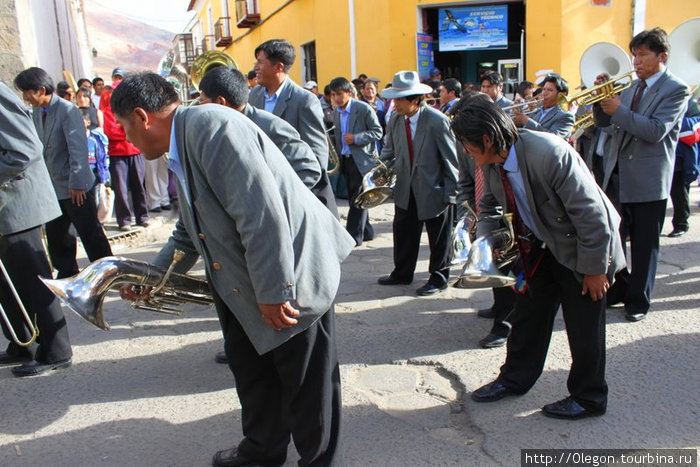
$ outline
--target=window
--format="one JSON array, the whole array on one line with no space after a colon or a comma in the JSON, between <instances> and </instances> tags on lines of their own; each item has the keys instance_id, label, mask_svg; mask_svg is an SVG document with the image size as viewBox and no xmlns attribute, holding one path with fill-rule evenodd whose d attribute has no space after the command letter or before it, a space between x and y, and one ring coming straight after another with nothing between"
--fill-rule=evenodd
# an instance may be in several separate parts
<instances>
[{"instance_id":1,"label":"window","mask_svg":"<svg viewBox=\"0 0 700 467\"><path fill-rule=\"evenodd\" d=\"M302 70L302 79L304 82L312 80L317 82L316 60L315 45L315 41L311 41L301 46L301 55L303 67Z\"/></svg>"}]
</instances>

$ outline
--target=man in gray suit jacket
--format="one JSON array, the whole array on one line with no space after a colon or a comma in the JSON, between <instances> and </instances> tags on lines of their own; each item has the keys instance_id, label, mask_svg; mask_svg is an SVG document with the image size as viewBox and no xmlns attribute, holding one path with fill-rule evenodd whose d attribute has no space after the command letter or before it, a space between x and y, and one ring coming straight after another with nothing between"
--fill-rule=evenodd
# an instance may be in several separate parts
<instances>
[{"instance_id":1,"label":"man in gray suit jacket","mask_svg":"<svg viewBox=\"0 0 700 467\"><path fill-rule=\"evenodd\" d=\"M505 362L497 379L475 391L471 398L478 402L492 402L509 395L526 393L542 373L556 312L562 306L573 361L567 384L571 396L543 407L543 414L554 417L576 419L605 413L608 389L605 380L605 295L614 274L624 266L624 256L618 232L619 216L574 149L559 138L539 132L523 130L519 133L511 119L493 103L475 99L455 116L452 128L478 166L484 168L485 186L476 236L485 235L498 226L494 216L503 205L512 215L522 273L527 292L518 295Z\"/></svg>"},{"instance_id":2,"label":"man in gray suit jacket","mask_svg":"<svg viewBox=\"0 0 700 467\"><path fill-rule=\"evenodd\" d=\"M49 254L53 265L58 271L58 278L65 278L76 274L80 271L76 260L77 248L77 240L70 230L71 223L74 225L90 261L94 261L98 259L112 254L110 246L98 219L94 193L96 179L89 166L88 159L88 150L85 126L79 109L73 104L55 95L52 80L43 69L34 67L20 72L14 82L16 88L22 91L24 99L34 107L33 122L40 139L44 146L44 158L63 214L45 225Z\"/></svg>"},{"instance_id":3,"label":"man in gray suit jacket","mask_svg":"<svg viewBox=\"0 0 700 467\"><path fill-rule=\"evenodd\" d=\"M393 77L392 87L382 91L382 97L393 99L394 112L387 127L387 136L380 158L393 167L396 177L394 191L395 215L393 223L394 247L394 269L391 274L378 280L381 285L408 284L412 282L419 251L421 234L424 223L428 234L430 248L429 281L417 290L419 296L432 295L446 289L448 284L453 210L457 193L458 165L455 139L449 127L449 119L438 111L423 104L424 95L433 92L431 87L420 83L418 75L415 71L400 71Z\"/></svg>"},{"instance_id":4,"label":"man in gray suit jacket","mask_svg":"<svg viewBox=\"0 0 700 467\"><path fill-rule=\"evenodd\" d=\"M50 187L50 177L42 157L42 147L28 113L15 93L0 81L0 258L32 322L36 321L40 334L34 344L21 347L13 338L3 319L1 323L3 332L9 343L5 351L0 353L0 365L27 363L12 370L16 376L31 376L70 365L72 354L66 321L57 298L40 281L39 276L51 278L51 269L47 260L41 236L41 225L61 215L61 211L54 191ZM31 335L19 305L9 289L6 277L0 277L0 303L5 311L19 340L23 342L29 342Z\"/></svg>"},{"instance_id":5,"label":"man in gray suit jacket","mask_svg":"<svg viewBox=\"0 0 700 467\"><path fill-rule=\"evenodd\" d=\"M676 146L682 117L685 111L689 94L687 86L667 70L665 65L670 49L666 33L657 27L640 33L633 38L629 47L634 57L634 66L638 79L618 96L604 99L593 107L596 126L603 127L613 124L613 135L606 161L603 188L619 206L623 219L621 234L623 239L629 236L631 247L631 272L626 269L620 273L608 297L608 306L623 301L627 320L634 322L644 319L649 309L657 265L660 235L664 221L667 199L670 192ZM606 73L597 76L596 85L610 78Z\"/></svg>"},{"instance_id":6,"label":"man in gray suit jacket","mask_svg":"<svg viewBox=\"0 0 700 467\"><path fill-rule=\"evenodd\" d=\"M321 166L308 145L300 139L298 132L287 122L266 111L255 108L248 104L249 89L247 85L247 80L240 71L232 67L218 67L206 73L200 83L201 94L199 99L201 104L214 103L230 107L242 113L252 120L273 142L282 153L301 180L309 189L313 188L318 182L322 173ZM171 260L175 245L173 237L160 252ZM215 356L216 363L230 363L225 351L220 351ZM196 259L185 258L185 261L191 261L193 265Z\"/></svg>"},{"instance_id":7,"label":"man in gray suit jacket","mask_svg":"<svg viewBox=\"0 0 700 467\"><path fill-rule=\"evenodd\" d=\"M561 109L558 104L561 96L566 96L569 90L567 81L556 74L550 74L545 77L541 84L542 90L542 110L538 112L532 117L522 113L517 113L513 119L516 124L532 130L549 132L557 135L565 139L569 137L575 121L574 115Z\"/></svg>"},{"instance_id":8,"label":"man in gray suit jacket","mask_svg":"<svg viewBox=\"0 0 700 467\"><path fill-rule=\"evenodd\" d=\"M336 202L326 170L328 166L329 156L328 142L323 121L323 112L318 97L300 87L289 78L288 73L296 58L294 47L288 41L273 39L263 43L255 49L255 68L259 85L252 89L248 102L254 107L268 111L290 123L299 133L302 140L309 145L319 161L323 172L319 182L311 190L326 207L338 217Z\"/></svg>"},{"instance_id":9,"label":"man in gray suit jacket","mask_svg":"<svg viewBox=\"0 0 700 467\"><path fill-rule=\"evenodd\" d=\"M349 207L346 228L355 241L357 246L361 245L364 239L368 241L374 239L374 231L369 221L368 210L355 207L354 202L362 187L362 182L364 175L377 165L378 156L376 150L376 143L382 136L382 129L375 112L369 104L352 98L353 84L345 78L339 77L332 80L330 84L331 96L336 109L333 113L333 122L335 127L334 138L335 149L340 158L341 168L347 184Z\"/></svg>"},{"instance_id":10,"label":"man in gray suit jacket","mask_svg":"<svg viewBox=\"0 0 700 467\"><path fill-rule=\"evenodd\" d=\"M112 109L130 140L151 160L169 152L170 167L177 176L181 218L175 238L178 247L197 252L202 257L225 337L225 345L242 407L243 439L237 447L215 453L213 466L284 464L291 435L304 465L334 465L339 454L340 380L335 346L333 304L340 279L340 264L355 246L351 237L303 184L274 143L244 115L220 104L180 108L176 90L163 78L150 72L126 77L112 95ZM134 299L133 290L122 290L122 297Z\"/></svg>"}]
</instances>

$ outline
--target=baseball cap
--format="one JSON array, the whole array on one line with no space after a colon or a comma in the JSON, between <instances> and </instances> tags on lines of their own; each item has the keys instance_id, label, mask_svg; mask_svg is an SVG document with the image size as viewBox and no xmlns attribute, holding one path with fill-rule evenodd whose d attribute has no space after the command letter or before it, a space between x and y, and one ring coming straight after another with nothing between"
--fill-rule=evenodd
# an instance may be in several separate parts
<instances>
[{"instance_id":1,"label":"baseball cap","mask_svg":"<svg viewBox=\"0 0 700 467\"><path fill-rule=\"evenodd\" d=\"M318 87L318 84L314 81L308 81L303 85L304 89L309 90L313 89L314 87Z\"/></svg>"},{"instance_id":2,"label":"baseball cap","mask_svg":"<svg viewBox=\"0 0 700 467\"><path fill-rule=\"evenodd\" d=\"M112 77L117 76L125 77L126 75L126 73L124 69L120 67L116 67L112 72Z\"/></svg>"},{"instance_id":3,"label":"baseball cap","mask_svg":"<svg viewBox=\"0 0 700 467\"><path fill-rule=\"evenodd\" d=\"M433 76L441 75L441 71L437 68L434 68L430 70L430 77L435 77Z\"/></svg>"}]
</instances>

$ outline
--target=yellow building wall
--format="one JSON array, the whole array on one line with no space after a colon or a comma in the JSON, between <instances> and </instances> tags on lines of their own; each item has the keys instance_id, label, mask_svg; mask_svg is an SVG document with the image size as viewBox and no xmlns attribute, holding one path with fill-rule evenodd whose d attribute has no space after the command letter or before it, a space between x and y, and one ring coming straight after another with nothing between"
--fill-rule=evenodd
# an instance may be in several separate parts
<instances>
[{"instance_id":1,"label":"yellow building wall","mask_svg":"<svg viewBox=\"0 0 700 467\"><path fill-rule=\"evenodd\" d=\"M632 34L633 0L612 0L609 7L592 6L590 0L527 0L525 8L525 79L534 80L537 70L551 69L565 77L573 88L580 84L579 61L586 48L597 42L612 42L626 50ZM261 24L251 29L238 29L235 24L235 1L229 0L233 44L225 50L235 58L242 72L252 70L254 63L254 48L267 39L280 38L290 41L297 48L297 60L290 73L293 80L301 84L301 45L315 40L316 48L317 78L321 87L338 75L353 79L351 62L349 0L259 0ZM398 70L416 70L416 33L420 25L420 8L484 3L475 1L446 2L442 0L354 0L356 52L356 74L363 73L376 77L386 84ZM645 19L647 28L661 26L670 33L677 25L690 18L700 16L700 1L676 0L647 0ZM213 23L221 16L221 1L209 0L198 13L206 34L213 34L208 28L206 7L211 4Z\"/></svg>"}]
</instances>

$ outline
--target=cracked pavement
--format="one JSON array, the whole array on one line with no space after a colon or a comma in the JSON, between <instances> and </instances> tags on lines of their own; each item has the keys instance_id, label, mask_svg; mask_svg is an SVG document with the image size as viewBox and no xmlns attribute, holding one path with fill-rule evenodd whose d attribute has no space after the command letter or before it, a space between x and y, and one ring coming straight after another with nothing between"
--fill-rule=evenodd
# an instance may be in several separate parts
<instances>
[{"instance_id":1,"label":"cracked pavement","mask_svg":"<svg viewBox=\"0 0 700 467\"><path fill-rule=\"evenodd\" d=\"M567 396L566 383L570 357L561 315L557 317L545 371L529 394L487 404L473 403L468 393L495 378L504 359L505 349L480 350L476 342L487 334L491 322L477 317L475 310L491 306L491 291L453 289L429 298L416 297L415 291L427 278L427 238L423 240L415 281L411 286L378 286L376 279L392 270L391 203L370 211L378 237L356 249L343 265L343 279L337 299L337 339L343 384L343 442L344 466L518 466L522 448L700 448L700 362L700 224L698 220L700 188L692 186L690 232L679 239L663 238L651 315L640 323L627 323L620 308L609 308L607 331L607 377L611 392L606 416L570 422L541 417L539 407ZM214 363L214 354L222 348L219 326L213 309L191 306L181 317L134 310L110 292L105 305L105 316L113 331L101 331L67 310L67 317L75 354L72 368L36 378L14 379L8 367L0 368L0 390L5 395L0 410L0 466L209 466L214 451L235 445L240 438L240 408L228 367ZM140 237L116 246L114 254L149 261L165 241L175 220L166 213ZM295 465L298 456L291 445L286 465ZM667 216L664 233L672 230ZM192 272L203 274L200 262Z\"/></svg>"}]
</instances>

